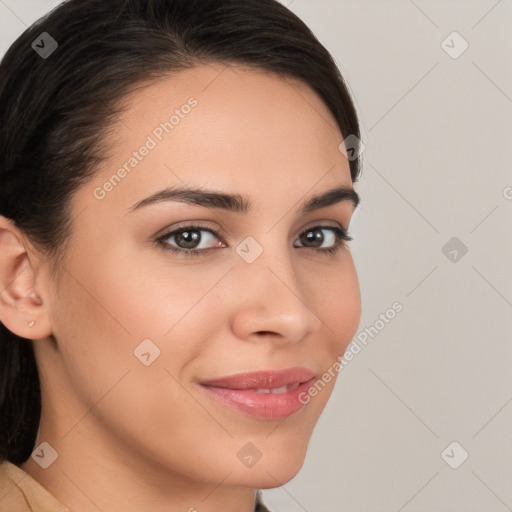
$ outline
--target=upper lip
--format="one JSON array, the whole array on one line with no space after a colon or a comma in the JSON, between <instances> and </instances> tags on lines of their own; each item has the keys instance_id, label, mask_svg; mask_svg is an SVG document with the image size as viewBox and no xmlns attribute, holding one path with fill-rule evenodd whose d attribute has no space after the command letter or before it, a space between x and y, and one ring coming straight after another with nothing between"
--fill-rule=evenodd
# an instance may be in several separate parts
<instances>
[{"instance_id":1,"label":"upper lip","mask_svg":"<svg viewBox=\"0 0 512 512\"><path fill-rule=\"evenodd\" d=\"M301 367L296 367L280 370L258 371L236 374L199 382L203 385L234 389L274 389L296 383L301 383L309 381L314 377L315 373L307 368Z\"/></svg>"}]
</instances>

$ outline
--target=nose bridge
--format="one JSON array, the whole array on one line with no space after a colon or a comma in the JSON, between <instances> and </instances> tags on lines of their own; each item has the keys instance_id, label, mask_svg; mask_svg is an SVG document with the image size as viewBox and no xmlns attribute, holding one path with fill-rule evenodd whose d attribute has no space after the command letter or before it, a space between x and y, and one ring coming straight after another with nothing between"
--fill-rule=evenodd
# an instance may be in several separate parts
<instances>
[{"instance_id":1,"label":"nose bridge","mask_svg":"<svg viewBox=\"0 0 512 512\"><path fill-rule=\"evenodd\" d=\"M241 338L264 332L277 334L291 341L299 341L309 332L317 328L320 321L309 303L311 299L301 281L286 244L279 241L279 237L267 236L262 244L249 237L240 243L237 249L240 258L235 266L238 302L233 327Z\"/></svg>"}]
</instances>

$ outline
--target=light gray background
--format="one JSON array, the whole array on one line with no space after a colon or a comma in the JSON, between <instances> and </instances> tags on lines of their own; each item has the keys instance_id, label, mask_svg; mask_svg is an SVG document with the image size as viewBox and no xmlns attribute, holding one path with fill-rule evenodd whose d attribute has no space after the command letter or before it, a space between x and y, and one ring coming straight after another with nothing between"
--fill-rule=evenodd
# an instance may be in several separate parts
<instances>
[{"instance_id":1,"label":"light gray background","mask_svg":"<svg viewBox=\"0 0 512 512\"><path fill-rule=\"evenodd\" d=\"M305 21L334 56L353 93L361 120L365 147L362 179L355 187L363 199L351 223L351 245L360 280L363 308L358 334L371 326L397 300L404 309L372 338L341 372L338 383L313 435L304 467L295 479L278 489L263 491L264 499L273 512L403 511L408 512L500 512L512 509L512 348L512 133L511 0L285 0L281 1ZM0 0L0 54L27 26L60 2L47 0ZM441 248L454 236L469 249L464 256L460 250L446 257ZM464 450L470 455L456 470L451 467L460 461ZM459 444L441 457L442 452L455 440ZM455 31L470 45L455 59L464 44Z\"/></svg>"}]
</instances>

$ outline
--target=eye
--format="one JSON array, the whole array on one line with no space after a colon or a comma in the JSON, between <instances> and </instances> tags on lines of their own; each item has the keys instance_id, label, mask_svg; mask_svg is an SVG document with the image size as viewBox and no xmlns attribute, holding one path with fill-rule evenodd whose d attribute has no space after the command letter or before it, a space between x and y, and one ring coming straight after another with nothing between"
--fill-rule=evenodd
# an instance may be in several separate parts
<instances>
[{"instance_id":1,"label":"eye","mask_svg":"<svg viewBox=\"0 0 512 512\"><path fill-rule=\"evenodd\" d=\"M345 229L335 226L314 226L303 231L299 237L301 244L309 244L305 247L308 249L318 250L316 252L332 253L338 251L346 244L343 243L353 239ZM329 247L317 249L327 241ZM329 232L327 236L322 233L325 231Z\"/></svg>"},{"instance_id":2,"label":"eye","mask_svg":"<svg viewBox=\"0 0 512 512\"><path fill-rule=\"evenodd\" d=\"M199 225L189 225L177 229L167 233L158 238L157 242L163 246L164 248L173 252L182 253L186 255L198 255L202 253L210 252L210 249L221 246L223 242L214 242L218 235L214 230L208 227ZM177 247L169 244L168 240L173 240ZM207 235L201 234L203 231Z\"/></svg>"},{"instance_id":3,"label":"eye","mask_svg":"<svg viewBox=\"0 0 512 512\"><path fill-rule=\"evenodd\" d=\"M184 256L196 256L209 254L212 251L226 246L216 231L206 226L194 224L181 227L172 231L170 231L157 238L156 243L166 250ZM300 245L293 246L303 248L302 250L312 251L317 254L332 254L340 250L345 246L344 242L352 240L345 229L337 226L315 226L302 231L298 238Z\"/></svg>"}]
</instances>

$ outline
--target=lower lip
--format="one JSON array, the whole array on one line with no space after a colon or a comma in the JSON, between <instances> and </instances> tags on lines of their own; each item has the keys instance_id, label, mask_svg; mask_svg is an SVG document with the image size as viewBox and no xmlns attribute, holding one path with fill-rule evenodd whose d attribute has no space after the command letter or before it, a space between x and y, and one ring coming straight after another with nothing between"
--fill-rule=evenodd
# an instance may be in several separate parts
<instances>
[{"instance_id":1,"label":"lower lip","mask_svg":"<svg viewBox=\"0 0 512 512\"><path fill-rule=\"evenodd\" d=\"M302 409L305 405L299 400L299 396L310 388L315 378L312 379L301 384L296 388L283 393L274 394L272 393L258 393L253 390L246 390L216 387L204 385L200 385L210 396L227 404L240 411L256 417L269 420L282 419Z\"/></svg>"}]
</instances>

